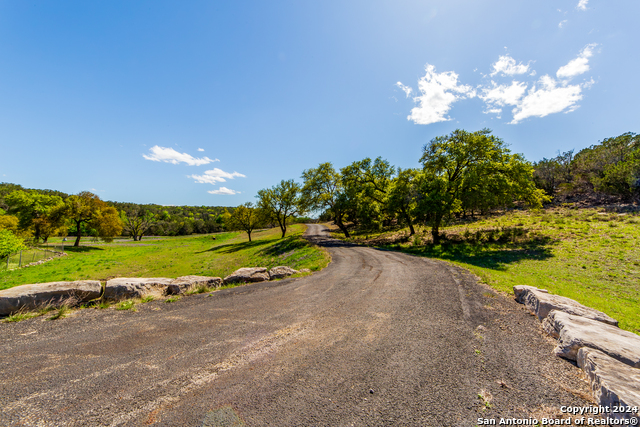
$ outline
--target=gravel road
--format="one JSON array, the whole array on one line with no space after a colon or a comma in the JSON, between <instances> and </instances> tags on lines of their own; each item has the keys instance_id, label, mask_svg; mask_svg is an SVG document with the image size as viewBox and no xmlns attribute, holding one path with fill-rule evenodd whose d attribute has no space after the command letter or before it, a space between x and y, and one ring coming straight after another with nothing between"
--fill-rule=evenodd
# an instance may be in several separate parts
<instances>
[{"instance_id":1,"label":"gravel road","mask_svg":"<svg viewBox=\"0 0 640 427\"><path fill-rule=\"evenodd\" d=\"M478 283L471 274L442 262L399 253L349 245L328 238L322 226L310 225L306 236L329 251L333 260L327 268L308 277L256 284L188 297L169 304L158 301L140 305L138 311L82 310L65 319L50 321L40 318L0 325L0 425L41 426L117 426L124 425L199 426L475 426L478 418L539 417L557 412L561 405L587 405L588 389L579 368L552 355L553 342L542 334L538 321L512 300Z\"/></svg>"}]
</instances>

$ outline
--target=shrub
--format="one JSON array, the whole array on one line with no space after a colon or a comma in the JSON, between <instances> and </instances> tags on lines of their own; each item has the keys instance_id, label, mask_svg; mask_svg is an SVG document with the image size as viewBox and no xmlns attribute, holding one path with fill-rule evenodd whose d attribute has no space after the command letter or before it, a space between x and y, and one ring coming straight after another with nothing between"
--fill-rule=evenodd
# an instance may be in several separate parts
<instances>
[{"instance_id":1,"label":"shrub","mask_svg":"<svg viewBox=\"0 0 640 427\"><path fill-rule=\"evenodd\" d=\"M11 231L7 230L0 230L0 258L4 258L4 257L21 250L26 248L22 240L14 235Z\"/></svg>"}]
</instances>

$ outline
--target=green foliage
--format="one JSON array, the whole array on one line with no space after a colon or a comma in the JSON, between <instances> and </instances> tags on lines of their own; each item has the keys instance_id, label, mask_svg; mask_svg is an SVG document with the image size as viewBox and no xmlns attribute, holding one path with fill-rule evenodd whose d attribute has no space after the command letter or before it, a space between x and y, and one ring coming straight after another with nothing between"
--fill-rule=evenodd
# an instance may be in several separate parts
<instances>
[{"instance_id":1,"label":"green foliage","mask_svg":"<svg viewBox=\"0 0 640 427\"><path fill-rule=\"evenodd\" d=\"M0 258L3 258L11 254L27 248L26 247L23 242L23 240L15 236L11 231L7 230L0 230Z\"/></svg>"},{"instance_id":2,"label":"green foliage","mask_svg":"<svg viewBox=\"0 0 640 427\"><path fill-rule=\"evenodd\" d=\"M331 217L347 237L350 235L344 223L347 213L353 209L353 197L354 191L343 182L341 174L336 171L330 162L321 163L317 168L312 168L304 171L302 175L304 182L301 192L301 200L304 204L304 210L309 210L313 211L324 210L329 217Z\"/></svg>"},{"instance_id":3,"label":"green foliage","mask_svg":"<svg viewBox=\"0 0 640 427\"><path fill-rule=\"evenodd\" d=\"M455 214L467 210L476 210L485 211L502 206L510 206L514 201L522 200L535 207L539 207L547 198L542 190L536 189L532 177L534 168L518 154L511 154L503 141L491 134L490 130L484 129L473 133L462 130L457 130L448 135L436 137L424 147L422 156L420 160L423 165L423 173L420 184L420 198L418 202L418 208L431 227L434 241L439 241L439 228Z\"/></svg>"},{"instance_id":4,"label":"green foliage","mask_svg":"<svg viewBox=\"0 0 640 427\"><path fill-rule=\"evenodd\" d=\"M116 307L117 310L126 310L137 311L136 307L135 309L135 304L136 304L134 300L126 300L117 304Z\"/></svg>"},{"instance_id":5,"label":"green foliage","mask_svg":"<svg viewBox=\"0 0 640 427\"><path fill-rule=\"evenodd\" d=\"M597 144L584 149L573 156L573 151L563 153L552 159L544 159L534 165L536 184L550 194L572 195L581 194L593 195L602 194L619 197L623 200L640 200L640 135L629 132L619 136L606 139Z\"/></svg>"},{"instance_id":6,"label":"green foliage","mask_svg":"<svg viewBox=\"0 0 640 427\"><path fill-rule=\"evenodd\" d=\"M27 191L17 190L5 196L4 200L8 204L10 212L14 214L19 218L18 227L23 230L33 230L34 239L37 243L42 237L46 242L49 236L64 232L64 219L61 214L61 210L63 206L62 198L56 195L48 195L32 191L28 192Z\"/></svg>"},{"instance_id":7,"label":"green foliage","mask_svg":"<svg viewBox=\"0 0 640 427\"><path fill-rule=\"evenodd\" d=\"M292 180L282 180L279 184L269 189L263 189L258 192L258 208L260 209L274 221L277 222L282 232L282 238L284 238L287 230L287 225L295 215L299 215L304 213L304 204L300 196L301 186Z\"/></svg>"},{"instance_id":8,"label":"green foliage","mask_svg":"<svg viewBox=\"0 0 640 427\"><path fill-rule=\"evenodd\" d=\"M231 212L225 212L224 219L225 223L229 229L234 230L238 229L246 232L248 236L248 240L251 242L251 234L253 230L261 226L264 226L270 215L262 209L253 207L252 203L249 202L239 206Z\"/></svg>"},{"instance_id":9,"label":"green foliage","mask_svg":"<svg viewBox=\"0 0 640 427\"><path fill-rule=\"evenodd\" d=\"M119 235L122 231L122 224L117 210L113 207L109 206L96 195L85 191L67 198L64 203L63 214L70 222L75 229L76 237L74 247L78 247L83 233L88 233L109 239Z\"/></svg>"}]
</instances>

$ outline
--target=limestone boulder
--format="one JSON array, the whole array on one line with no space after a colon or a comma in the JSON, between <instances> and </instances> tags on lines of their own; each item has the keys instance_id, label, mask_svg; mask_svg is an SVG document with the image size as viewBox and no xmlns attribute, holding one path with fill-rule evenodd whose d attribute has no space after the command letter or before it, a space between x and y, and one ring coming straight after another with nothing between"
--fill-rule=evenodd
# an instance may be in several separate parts
<instances>
[{"instance_id":1,"label":"limestone boulder","mask_svg":"<svg viewBox=\"0 0 640 427\"><path fill-rule=\"evenodd\" d=\"M619 322L604 313L581 304L576 301L566 297L550 294L545 290L541 290L533 287L525 286L521 286L516 295L517 301L522 303L534 314L542 321L552 310L556 310L606 323L617 327ZM514 293L516 293L516 287L514 287Z\"/></svg>"},{"instance_id":2,"label":"limestone boulder","mask_svg":"<svg viewBox=\"0 0 640 427\"><path fill-rule=\"evenodd\" d=\"M167 278L116 278L107 281L105 289L104 298L108 300L121 300L133 298L142 298L149 295L160 296L167 294L168 287L173 283L173 279Z\"/></svg>"},{"instance_id":3,"label":"limestone boulder","mask_svg":"<svg viewBox=\"0 0 640 427\"><path fill-rule=\"evenodd\" d=\"M84 281L74 281L52 282L36 284L28 284L14 287L0 291L0 315L9 315L22 309L29 310L35 309L49 305L53 306L57 306L71 301L76 302L83 302L100 297L102 291L102 287L99 281L88 280Z\"/></svg>"},{"instance_id":4,"label":"limestone boulder","mask_svg":"<svg viewBox=\"0 0 640 427\"><path fill-rule=\"evenodd\" d=\"M583 347L578 351L577 364L586 373L597 404L610 407L621 406L640 407L640 369L631 367L612 358L599 350ZM625 419L638 418L638 414L628 413L613 413L607 414L613 418Z\"/></svg>"},{"instance_id":5,"label":"limestone boulder","mask_svg":"<svg viewBox=\"0 0 640 427\"><path fill-rule=\"evenodd\" d=\"M298 271L287 266L276 266L278 267L273 267L270 271L269 269L269 274L270 280L277 279L281 279L292 275L298 273Z\"/></svg>"},{"instance_id":6,"label":"limestone boulder","mask_svg":"<svg viewBox=\"0 0 640 427\"><path fill-rule=\"evenodd\" d=\"M224 278L224 284L239 283L260 282L269 280L269 274L266 268L262 267L249 267L247 268L241 268L237 270L230 275Z\"/></svg>"},{"instance_id":7,"label":"limestone boulder","mask_svg":"<svg viewBox=\"0 0 640 427\"><path fill-rule=\"evenodd\" d=\"M517 285L513 287L513 289L516 301L520 303L524 303L522 299L523 294L527 291L532 290L538 291L539 292L548 293L548 291L544 289L540 289L532 286L522 285Z\"/></svg>"},{"instance_id":8,"label":"limestone boulder","mask_svg":"<svg viewBox=\"0 0 640 427\"><path fill-rule=\"evenodd\" d=\"M307 268L303 268L298 271L301 273L311 273L311 270Z\"/></svg>"},{"instance_id":9,"label":"limestone boulder","mask_svg":"<svg viewBox=\"0 0 640 427\"><path fill-rule=\"evenodd\" d=\"M188 276L182 276L175 279L167 288L167 293L174 295L182 294L190 290L199 286L205 286L209 288L215 288L220 287L223 283L223 279L219 277L201 276L195 276L192 275Z\"/></svg>"},{"instance_id":10,"label":"limestone boulder","mask_svg":"<svg viewBox=\"0 0 640 427\"><path fill-rule=\"evenodd\" d=\"M558 342L555 351L558 356L576 361L579 349L585 347L599 350L619 361L635 368L640 368L640 336L605 323L579 316L573 315L553 309L543 323L545 331L558 338Z\"/></svg>"}]
</instances>

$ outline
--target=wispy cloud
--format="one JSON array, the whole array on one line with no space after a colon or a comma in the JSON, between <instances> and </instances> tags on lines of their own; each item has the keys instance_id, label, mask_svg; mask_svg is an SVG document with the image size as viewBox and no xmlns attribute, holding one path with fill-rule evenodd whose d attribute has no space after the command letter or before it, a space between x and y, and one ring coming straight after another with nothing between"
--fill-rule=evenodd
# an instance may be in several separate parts
<instances>
[{"instance_id":1,"label":"wispy cloud","mask_svg":"<svg viewBox=\"0 0 640 427\"><path fill-rule=\"evenodd\" d=\"M420 94L413 99L418 105L412 109L408 119L417 124L429 124L438 122L452 120L446 116L453 103L461 99L476 97L476 92L471 86L458 84L458 75L452 71L448 72L437 73L433 65L427 64L425 68L426 74L419 80L418 85ZM399 81L398 85L403 85Z\"/></svg>"},{"instance_id":2,"label":"wispy cloud","mask_svg":"<svg viewBox=\"0 0 640 427\"><path fill-rule=\"evenodd\" d=\"M218 168L213 168L215 169L205 171L203 175L188 175L187 177L195 180L195 182L212 184L214 185L219 182L226 182L226 179L233 179L237 177L247 177L242 174L237 172L229 173L222 170Z\"/></svg>"},{"instance_id":3,"label":"wispy cloud","mask_svg":"<svg viewBox=\"0 0 640 427\"><path fill-rule=\"evenodd\" d=\"M240 192L224 187L220 187L220 188L216 190L211 190L207 192L211 194L222 195L231 195L240 194Z\"/></svg>"},{"instance_id":4,"label":"wispy cloud","mask_svg":"<svg viewBox=\"0 0 640 427\"><path fill-rule=\"evenodd\" d=\"M202 152L206 151L202 148L198 148L197 151Z\"/></svg>"},{"instance_id":5,"label":"wispy cloud","mask_svg":"<svg viewBox=\"0 0 640 427\"><path fill-rule=\"evenodd\" d=\"M521 63L517 64L516 60L511 57L507 54L499 57L498 61L492 64L493 71L489 76L494 76L499 73L503 75L511 76L515 75L524 74L529 71L530 64L525 64Z\"/></svg>"},{"instance_id":6,"label":"wispy cloud","mask_svg":"<svg viewBox=\"0 0 640 427\"><path fill-rule=\"evenodd\" d=\"M409 97L413 90L412 88L404 85L400 82L397 82L396 85L397 86L406 94L406 97Z\"/></svg>"},{"instance_id":7,"label":"wispy cloud","mask_svg":"<svg viewBox=\"0 0 640 427\"><path fill-rule=\"evenodd\" d=\"M515 124L529 117L544 117L550 114L562 112L570 112L578 108L577 102L582 99L582 85L570 85L558 86L558 82L548 75L544 75L540 79L537 86L534 84L527 94L517 106L513 110L513 119L511 123Z\"/></svg>"},{"instance_id":8,"label":"wispy cloud","mask_svg":"<svg viewBox=\"0 0 640 427\"><path fill-rule=\"evenodd\" d=\"M191 166L198 166L218 161L218 159L211 159L207 157L200 158L196 158L186 153L180 153L172 148L162 147L156 145L151 147L148 155L143 154L143 157L148 160L160 162L173 163L171 164L185 163Z\"/></svg>"},{"instance_id":9,"label":"wispy cloud","mask_svg":"<svg viewBox=\"0 0 640 427\"><path fill-rule=\"evenodd\" d=\"M593 51L597 44L593 43L583 48L578 57L572 60L567 64L559 68L556 74L557 78L571 78L584 73L590 69L588 62L590 57L593 56Z\"/></svg>"},{"instance_id":10,"label":"wispy cloud","mask_svg":"<svg viewBox=\"0 0 640 427\"><path fill-rule=\"evenodd\" d=\"M491 82L491 87L487 87L481 88L482 94L478 97L491 106L496 106L501 107L507 105L517 105L519 101L525 93L528 84L522 82L514 81L509 85L499 85L492 81Z\"/></svg>"},{"instance_id":11,"label":"wispy cloud","mask_svg":"<svg viewBox=\"0 0 640 427\"><path fill-rule=\"evenodd\" d=\"M559 28L563 28L564 24L565 24L569 21L565 19L566 20L562 20L558 25Z\"/></svg>"},{"instance_id":12,"label":"wispy cloud","mask_svg":"<svg viewBox=\"0 0 640 427\"><path fill-rule=\"evenodd\" d=\"M576 7L579 10L583 10L583 11L587 9L587 5L589 0L579 0L579 2Z\"/></svg>"}]
</instances>

